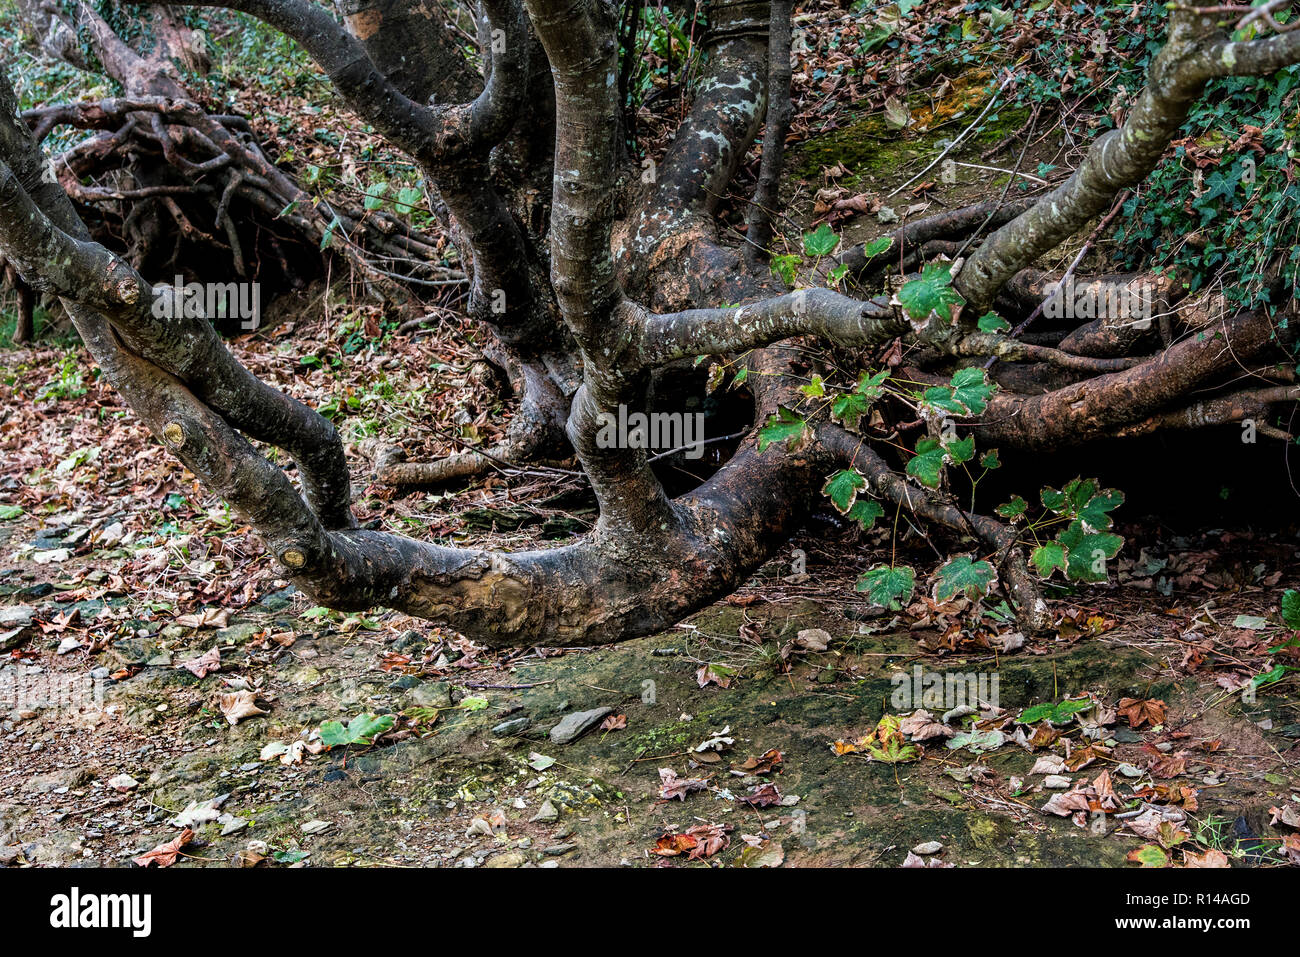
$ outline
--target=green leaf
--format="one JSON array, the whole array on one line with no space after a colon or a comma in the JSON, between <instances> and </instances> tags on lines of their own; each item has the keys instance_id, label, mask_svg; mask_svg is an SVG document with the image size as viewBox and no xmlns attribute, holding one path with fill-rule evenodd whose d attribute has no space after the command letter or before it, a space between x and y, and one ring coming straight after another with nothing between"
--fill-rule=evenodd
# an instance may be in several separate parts
<instances>
[{"instance_id":1,"label":"green leaf","mask_svg":"<svg viewBox=\"0 0 1300 957\"><path fill-rule=\"evenodd\" d=\"M815 230L804 233L802 237L805 254L811 257L823 257L831 254L840 242L839 237L828 223L823 223Z\"/></svg>"},{"instance_id":2,"label":"green leaf","mask_svg":"<svg viewBox=\"0 0 1300 957\"><path fill-rule=\"evenodd\" d=\"M854 470L846 469L834 473L827 481L822 489L823 494L827 495L838 512L842 514L848 514L854 505L859 491L867 487L867 480Z\"/></svg>"},{"instance_id":3,"label":"green leaf","mask_svg":"<svg viewBox=\"0 0 1300 957\"><path fill-rule=\"evenodd\" d=\"M884 394L883 384L889 377L890 373L887 369L873 375L865 371L861 376L853 392L839 394L833 397L831 405L832 418L851 430L856 430L862 418L870 408L872 404Z\"/></svg>"},{"instance_id":4,"label":"green leaf","mask_svg":"<svg viewBox=\"0 0 1300 957\"><path fill-rule=\"evenodd\" d=\"M1087 697L1079 699L1067 699L1057 703L1043 703L1026 708L1016 720L1021 724L1035 724L1046 719L1052 724L1060 725L1068 723L1075 715L1093 708L1093 701Z\"/></svg>"},{"instance_id":5,"label":"green leaf","mask_svg":"<svg viewBox=\"0 0 1300 957\"><path fill-rule=\"evenodd\" d=\"M979 318L977 322L977 326L980 331L988 333L994 333L1006 331L1012 328L1009 322L995 313L989 312Z\"/></svg>"},{"instance_id":6,"label":"green leaf","mask_svg":"<svg viewBox=\"0 0 1300 957\"><path fill-rule=\"evenodd\" d=\"M852 431L856 431L862 418L870 408L871 402L864 396L856 392L838 394L832 399L831 408L832 418Z\"/></svg>"},{"instance_id":7,"label":"green leaf","mask_svg":"<svg viewBox=\"0 0 1300 957\"><path fill-rule=\"evenodd\" d=\"M1293 630L1300 630L1300 591L1293 589L1287 589L1284 593L1281 600L1281 613L1284 623ZM5 515L0 511L0 517L14 517Z\"/></svg>"},{"instance_id":8,"label":"green leaf","mask_svg":"<svg viewBox=\"0 0 1300 957\"><path fill-rule=\"evenodd\" d=\"M973 602L987 595L995 574L993 566L985 560L974 561L968 556L959 556L941 567L938 571L938 581L935 594L939 602L946 601L958 594L963 594Z\"/></svg>"},{"instance_id":9,"label":"green leaf","mask_svg":"<svg viewBox=\"0 0 1300 957\"><path fill-rule=\"evenodd\" d=\"M842 263L836 266L827 273L827 279L830 285L838 285L843 278L849 273L849 265Z\"/></svg>"},{"instance_id":10,"label":"green leaf","mask_svg":"<svg viewBox=\"0 0 1300 957\"><path fill-rule=\"evenodd\" d=\"M814 373L809 383L799 387L799 391L809 398L820 398L826 396L823 378L818 374Z\"/></svg>"},{"instance_id":11,"label":"green leaf","mask_svg":"<svg viewBox=\"0 0 1300 957\"><path fill-rule=\"evenodd\" d=\"M1107 490L1093 495L1087 503L1078 510L1078 516L1090 530L1103 531L1110 528L1112 524L1112 519L1107 513L1116 508L1124 502L1124 494L1117 490Z\"/></svg>"},{"instance_id":12,"label":"green leaf","mask_svg":"<svg viewBox=\"0 0 1300 957\"><path fill-rule=\"evenodd\" d=\"M805 420L792 411L783 406L779 406L778 411L770 416L767 422L758 432L758 446L760 454L770 445L783 442L790 442L792 446L804 433L806 425Z\"/></svg>"},{"instance_id":13,"label":"green leaf","mask_svg":"<svg viewBox=\"0 0 1300 957\"><path fill-rule=\"evenodd\" d=\"M950 441L943 446L954 464L962 464L973 459L975 450L975 440L973 435L969 435L964 439Z\"/></svg>"},{"instance_id":14,"label":"green leaf","mask_svg":"<svg viewBox=\"0 0 1300 957\"><path fill-rule=\"evenodd\" d=\"M1122 547L1123 539L1119 536L1108 532L1090 533L1085 530L1081 520L1075 518L1066 530L1057 535L1057 541L1067 549L1067 577L1074 580L1094 582L1107 581L1106 560L1114 558Z\"/></svg>"},{"instance_id":15,"label":"green leaf","mask_svg":"<svg viewBox=\"0 0 1300 957\"><path fill-rule=\"evenodd\" d=\"M953 391L953 399L967 408L971 414L980 414L985 410L988 400L996 389L996 385L988 384L985 371L978 367L968 367L956 371L951 380L951 387Z\"/></svg>"},{"instance_id":16,"label":"green leaf","mask_svg":"<svg viewBox=\"0 0 1300 957\"><path fill-rule=\"evenodd\" d=\"M473 712L481 710L488 707L489 703L488 699L480 697L466 697L459 702L459 707L466 711Z\"/></svg>"},{"instance_id":17,"label":"green leaf","mask_svg":"<svg viewBox=\"0 0 1300 957\"><path fill-rule=\"evenodd\" d=\"M913 762L920 759L922 755L920 747L907 741L901 734L896 733L885 736L879 743L869 743L865 749L873 760L892 764Z\"/></svg>"},{"instance_id":18,"label":"green leaf","mask_svg":"<svg viewBox=\"0 0 1300 957\"><path fill-rule=\"evenodd\" d=\"M391 729L395 723L395 716L391 714L379 716L369 713L363 713L353 718L346 727L339 721L327 721L320 726L320 742L328 747L344 746L355 744L371 744L375 738Z\"/></svg>"},{"instance_id":19,"label":"green leaf","mask_svg":"<svg viewBox=\"0 0 1300 957\"><path fill-rule=\"evenodd\" d=\"M12 520L20 517L25 513L21 507L13 505L0 505L0 520Z\"/></svg>"},{"instance_id":20,"label":"green leaf","mask_svg":"<svg viewBox=\"0 0 1300 957\"><path fill-rule=\"evenodd\" d=\"M1059 568L1064 575L1067 571L1067 561L1064 547L1058 542L1053 541L1036 547L1031 551L1030 560L1040 577L1045 579L1050 578L1053 571Z\"/></svg>"},{"instance_id":21,"label":"green leaf","mask_svg":"<svg viewBox=\"0 0 1300 957\"><path fill-rule=\"evenodd\" d=\"M880 565L864 573L857 582L856 589L861 592L865 592L869 600L875 604L894 611L901 610L902 603L910 599L915 587L915 572L910 566L894 566Z\"/></svg>"},{"instance_id":22,"label":"green leaf","mask_svg":"<svg viewBox=\"0 0 1300 957\"><path fill-rule=\"evenodd\" d=\"M770 268L787 285L793 285L797 277L797 270L802 260L798 255L790 254L773 255L770 261Z\"/></svg>"},{"instance_id":23,"label":"green leaf","mask_svg":"<svg viewBox=\"0 0 1300 957\"><path fill-rule=\"evenodd\" d=\"M339 227L340 221L336 214L323 233L319 248L322 250L326 249L331 244L335 230Z\"/></svg>"},{"instance_id":24,"label":"green leaf","mask_svg":"<svg viewBox=\"0 0 1300 957\"><path fill-rule=\"evenodd\" d=\"M868 259L881 255L889 250L894 244L893 236L885 235L870 241L864 244L863 249L864 256Z\"/></svg>"},{"instance_id":25,"label":"green leaf","mask_svg":"<svg viewBox=\"0 0 1300 957\"><path fill-rule=\"evenodd\" d=\"M422 190L417 187L408 186L401 189L398 193L393 205L397 213L408 214L420 208L423 204L424 197Z\"/></svg>"},{"instance_id":26,"label":"green leaf","mask_svg":"<svg viewBox=\"0 0 1300 957\"><path fill-rule=\"evenodd\" d=\"M999 453L997 449L993 449L980 458L980 466L988 470L993 470L1001 467L1001 463Z\"/></svg>"},{"instance_id":27,"label":"green leaf","mask_svg":"<svg viewBox=\"0 0 1300 957\"><path fill-rule=\"evenodd\" d=\"M363 202L364 208L369 211L373 211L382 208L387 187L386 182L380 181L372 184L366 189Z\"/></svg>"},{"instance_id":28,"label":"green leaf","mask_svg":"<svg viewBox=\"0 0 1300 957\"><path fill-rule=\"evenodd\" d=\"M1167 851L1155 844L1146 844L1136 849L1129 851L1127 855L1127 860L1144 868L1164 868L1169 866L1170 858Z\"/></svg>"},{"instance_id":29,"label":"green leaf","mask_svg":"<svg viewBox=\"0 0 1300 957\"><path fill-rule=\"evenodd\" d=\"M898 301L910 317L917 322L924 322L933 311L945 321L952 321L951 307L965 301L952 287L951 267L944 263L932 263L924 267L919 278L905 283L898 292Z\"/></svg>"},{"instance_id":30,"label":"green leaf","mask_svg":"<svg viewBox=\"0 0 1300 957\"><path fill-rule=\"evenodd\" d=\"M957 371L947 386L933 386L925 390L921 397L922 402L938 410L956 416L982 413L986 408L988 399L996 390L996 386L988 383L983 369L974 366Z\"/></svg>"},{"instance_id":31,"label":"green leaf","mask_svg":"<svg viewBox=\"0 0 1300 957\"><path fill-rule=\"evenodd\" d=\"M906 473L915 478L922 484L933 489L938 489L946 452L940 442L932 437L924 437L918 441L916 448L917 454L907 463Z\"/></svg>"},{"instance_id":32,"label":"green leaf","mask_svg":"<svg viewBox=\"0 0 1300 957\"><path fill-rule=\"evenodd\" d=\"M1024 515L1028 509L1028 504L1024 498L1018 495L1013 497L1010 501L996 507L997 514L1005 518L1016 518Z\"/></svg>"},{"instance_id":33,"label":"green leaf","mask_svg":"<svg viewBox=\"0 0 1300 957\"><path fill-rule=\"evenodd\" d=\"M847 513L847 518L859 522L864 530L871 528L877 518L884 514L884 509L878 502L868 499L858 499Z\"/></svg>"}]
</instances>

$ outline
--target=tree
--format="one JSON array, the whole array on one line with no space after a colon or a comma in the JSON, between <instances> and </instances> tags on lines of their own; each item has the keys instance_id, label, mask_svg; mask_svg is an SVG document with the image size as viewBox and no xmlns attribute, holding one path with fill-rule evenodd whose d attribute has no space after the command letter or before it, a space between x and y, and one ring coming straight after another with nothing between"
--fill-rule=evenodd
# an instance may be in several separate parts
<instances>
[{"instance_id":1,"label":"tree","mask_svg":"<svg viewBox=\"0 0 1300 957\"><path fill-rule=\"evenodd\" d=\"M1276 305L1240 309L1176 331L1167 315L1180 290L1167 276L1045 277L1033 269L1043 255L1117 209L1115 199L1150 174L1213 78L1267 77L1300 60L1300 33L1277 21L1279 0L1258 8L1173 4L1163 47L1122 126L1099 137L1070 179L1036 202L994 200L909 223L880 240L838 252L823 232L804 237L820 265L790 290L766 260L789 113L790 3L717 0L708 6L709 38L689 111L658 168L642 168L627 151L620 88L620 9L598 0L488 0L477 6L482 74L432 36L402 0L345 5L346 28L311 0L211 0L263 20L303 45L360 118L417 161L449 225L470 282L469 315L493 335L492 359L507 371L521 403L504 446L433 463L381 462L388 479L428 481L472 474L488 462L576 454L600 507L596 529L573 545L519 553L453 548L356 527L343 447L331 422L255 378L232 357L206 316L159 317L155 304L179 291L150 284L130 262L90 239L58 177L48 176L39 140L53 123L146 123L160 142L210 143L210 157L188 165L230 168L231 194L259 175L277 202L295 194L249 142L184 99L162 63L121 54L124 99L18 117L11 84L0 84L0 252L29 286L58 295L103 373L169 451L248 518L291 578L323 604L344 610L384 605L441 622L489 646L594 644L653 633L734 589L784 542L820 494L866 525L887 508L972 536L987 559L957 558L940 570L939 595L985 594L997 573L1025 628L1048 623L1037 580L1056 572L1093 581L1119 546L1108 515L1120 498L1085 479L1042 494L1061 531L1029 553L1017 528L1023 499L986 516L964 508L944 485L944 470L994 446L1051 451L1111 434L1137 434L1259 417L1300 392L1275 365L1291 342L1295 297L1280 263L1261 280ZM700 357L721 357L754 394L753 429L724 467L687 494L672 499L653 470L644 443L604 438L609 422L648 409L648 395L665 370ZM1016 338L1029 321L1061 300L1050 279L1085 288L1154 286L1165 314L1159 326L1090 317L1053 346ZM747 225L760 244L741 249L720 237L714 213L750 145L766 127L758 191ZM919 414L900 429L918 434L904 467L863 418L880 402L900 401ZM795 346L799 336L850 354L863 372L853 385L829 385ZM882 605L910 597L915 577L891 560L865 575L861 587ZM248 441L281 447L296 463L303 493ZM83 2L73 6L103 50L119 47ZM1016 329L993 311L1009 300L1029 315ZM907 273L892 295L878 291L897 264ZM907 349L907 366L882 362L889 349ZM319 236L328 228L304 212L301 227ZM361 249L355 261L384 279Z\"/></svg>"}]
</instances>

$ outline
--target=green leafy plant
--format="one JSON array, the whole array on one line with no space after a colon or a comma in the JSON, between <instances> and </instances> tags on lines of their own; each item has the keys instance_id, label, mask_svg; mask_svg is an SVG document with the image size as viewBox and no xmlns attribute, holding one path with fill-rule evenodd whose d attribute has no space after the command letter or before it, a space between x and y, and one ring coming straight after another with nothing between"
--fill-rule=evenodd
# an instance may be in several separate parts
<instances>
[{"instance_id":1,"label":"green leafy plant","mask_svg":"<svg viewBox=\"0 0 1300 957\"><path fill-rule=\"evenodd\" d=\"M330 748L358 744L369 745L373 743L374 739L392 729L397 718L392 714L377 716L371 713L363 713L351 719L345 727L340 721L325 721L319 729L320 742Z\"/></svg>"}]
</instances>

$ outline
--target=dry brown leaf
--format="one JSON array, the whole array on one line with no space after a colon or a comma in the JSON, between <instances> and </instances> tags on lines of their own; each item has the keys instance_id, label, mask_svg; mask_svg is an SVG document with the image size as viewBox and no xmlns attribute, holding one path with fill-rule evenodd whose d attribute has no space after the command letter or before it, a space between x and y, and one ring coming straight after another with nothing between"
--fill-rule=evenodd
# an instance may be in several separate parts
<instances>
[{"instance_id":1,"label":"dry brown leaf","mask_svg":"<svg viewBox=\"0 0 1300 957\"><path fill-rule=\"evenodd\" d=\"M1226 854L1216 849L1209 849L1203 854L1198 854L1190 850L1184 850L1184 865L1189 868L1230 868L1229 860Z\"/></svg>"},{"instance_id":2,"label":"dry brown leaf","mask_svg":"<svg viewBox=\"0 0 1300 957\"><path fill-rule=\"evenodd\" d=\"M220 649L215 646L207 652L197 657L181 663L180 667L188 670L198 678L203 678L210 673L221 669Z\"/></svg>"},{"instance_id":3,"label":"dry brown leaf","mask_svg":"<svg viewBox=\"0 0 1300 957\"><path fill-rule=\"evenodd\" d=\"M258 715L268 714L269 712L258 707L256 703L256 692L244 690L221 695L219 701L219 708L231 725L236 725L242 719Z\"/></svg>"},{"instance_id":4,"label":"dry brown leaf","mask_svg":"<svg viewBox=\"0 0 1300 957\"><path fill-rule=\"evenodd\" d=\"M182 848L193 840L194 833L191 829L187 828L173 840L159 845L151 850L132 858L133 862L142 868L155 864L159 867L168 867L175 863Z\"/></svg>"}]
</instances>

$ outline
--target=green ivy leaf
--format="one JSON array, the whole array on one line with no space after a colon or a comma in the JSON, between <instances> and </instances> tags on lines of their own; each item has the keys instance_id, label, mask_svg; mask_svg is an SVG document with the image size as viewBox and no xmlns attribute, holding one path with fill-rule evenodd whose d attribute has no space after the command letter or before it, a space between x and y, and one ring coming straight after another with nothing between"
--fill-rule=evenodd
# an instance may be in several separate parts
<instances>
[{"instance_id":1,"label":"green ivy leaf","mask_svg":"<svg viewBox=\"0 0 1300 957\"><path fill-rule=\"evenodd\" d=\"M1010 322L993 312L989 312L982 316L977 321L977 326L980 331L988 333L997 333L1012 329Z\"/></svg>"},{"instance_id":2,"label":"green ivy leaf","mask_svg":"<svg viewBox=\"0 0 1300 957\"><path fill-rule=\"evenodd\" d=\"M839 237L828 223L823 223L815 230L804 233L802 237L805 254L811 257L823 257L831 254L840 242Z\"/></svg>"},{"instance_id":3,"label":"green ivy leaf","mask_svg":"<svg viewBox=\"0 0 1300 957\"><path fill-rule=\"evenodd\" d=\"M1001 463L999 453L997 449L993 449L980 458L980 466L988 470L993 470L1001 467Z\"/></svg>"},{"instance_id":4,"label":"green ivy leaf","mask_svg":"<svg viewBox=\"0 0 1300 957\"><path fill-rule=\"evenodd\" d=\"M968 435L965 439L949 441L944 447L950 458L954 464L962 464L973 459L975 450L975 440L973 435Z\"/></svg>"},{"instance_id":5,"label":"green ivy leaf","mask_svg":"<svg viewBox=\"0 0 1300 957\"><path fill-rule=\"evenodd\" d=\"M1034 724L1047 719L1051 724L1060 725L1068 723L1075 715L1089 710L1094 704L1090 698L1085 697L1080 699L1067 699L1057 703L1043 703L1024 709L1016 721L1021 724Z\"/></svg>"},{"instance_id":6,"label":"green ivy leaf","mask_svg":"<svg viewBox=\"0 0 1300 957\"><path fill-rule=\"evenodd\" d=\"M906 312L914 321L924 322L933 311L946 321L952 321L951 307L965 301L952 287L952 278L949 265L941 262L930 264L924 267L919 278L906 282L898 292L898 301Z\"/></svg>"},{"instance_id":7,"label":"green ivy leaf","mask_svg":"<svg viewBox=\"0 0 1300 957\"><path fill-rule=\"evenodd\" d=\"M1044 579L1050 578L1053 571L1059 568L1065 576L1067 572L1067 561L1064 547L1058 542L1052 541L1039 546L1031 550L1030 561L1034 566L1039 576Z\"/></svg>"},{"instance_id":8,"label":"green ivy leaf","mask_svg":"<svg viewBox=\"0 0 1300 957\"><path fill-rule=\"evenodd\" d=\"M887 252L894 244L893 236L885 235L864 243L863 250L864 256L868 259L874 258Z\"/></svg>"},{"instance_id":9,"label":"green ivy leaf","mask_svg":"<svg viewBox=\"0 0 1300 957\"><path fill-rule=\"evenodd\" d=\"M1057 535L1057 541L1067 549L1067 564L1066 573L1069 579L1092 582L1102 582L1107 580L1105 561L1116 557L1124 541L1120 536L1107 532L1090 533L1085 530L1081 520L1075 518L1066 530Z\"/></svg>"},{"instance_id":10,"label":"green ivy leaf","mask_svg":"<svg viewBox=\"0 0 1300 957\"><path fill-rule=\"evenodd\" d=\"M906 473L915 478L922 484L933 489L938 489L944 463L945 453L944 449L938 440L932 437L923 437L916 445L917 454L907 463Z\"/></svg>"},{"instance_id":11,"label":"green ivy leaf","mask_svg":"<svg viewBox=\"0 0 1300 957\"><path fill-rule=\"evenodd\" d=\"M875 604L893 611L901 610L902 603L910 599L915 587L915 572L911 567L879 565L869 570L861 576L856 585L856 590L866 593L869 600Z\"/></svg>"},{"instance_id":12,"label":"green ivy leaf","mask_svg":"<svg viewBox=\"0 0 1300 957\"><path fill-rule=\"evenodd\" d=\"M813 373L810 383L799 387L799 391L809 398L820 398L825 396L825 388L823 379L819 374Z\"/></svg>"},{"instance_id":13,"label":"green ivy leaf","mask_svg":"<svg viewBox=\"0 0 1300 957\"><path fill-rule=\"evenodd\" d=\"M798 268L802 260L797 254L781 254L772 256L770 262L770 268L786 285L791 286L795 283Z\"/></svg>"},{"instance_id":14,"label":"green ivy leaf","mask_svg":"<svg viewBox=\"0 0 1300 957\"><path fill-rule=\"evenodd\" d=\"M1293 589L1287 589L1283 594L1281 601L1281 616L1286 626L1294 630L1300 630L1300 591ZM0 512L0 517L13 517L4 515Z\"/></svg>"},{"instance_id":15,"label":"green ivy leaf","mask_svg":"<svg viewBox=\"0 0 1300 957\"><path fill-rule=\"evenodd\" d=\"M974 602L987 595L995 574L993 566L985 560L974 561L968 556L959 556L941 567L938 571L939 580L935 591L936 599L940 602L944 602L956 595L963 594Z\"/></svg>"},{"instance_id":16,"label":"green ivy leaf","mask_svg":"<svg viewBox=\"0 0 1300 957\"><path fill-rule=\"evenodd\" d=\"M1023 516L1027 512L1028 504L1024 498L1018 495L1007 502L995 508L996 513L1002 517L1012 519Z\"/></svg>"},{"instance_id":17,"label":"green ivy leaf","mask_svg":"<svg viewBox=\"0 0 1300 957\"><path fill-rule=\"evenodd\" d=\"M787 448L792 447L803 436L806 425L805 420L792 411L783 406L779 406L778 411L770 416L767 422L758 432L758 446L760 454L770 445L783 442L790 442Z\"/></svg>"},{"instance_id":18,"label":"green ivy leaf","mask_svg":"<svg viewBox=\"0 0 1300 957\"><path fill-rule=\"evenodd\" d=\"M0 520L12 520L20 517L25 513L21 507L13 505L0 505Z\"/></svg>"},{"instance_id":19,"label":"green ivy leaf","mask_svg":"<svg viewBox=\"0 0 1300 957\"><path fill-rule=\"evenodd\" d=\"M838 512L847 515L853 507L859 491L867 487L867 480L854 470L846 469L834 473L827 481L822 489L823 494L827 495Z\"/></svg>"},{"instance_id":20,"label":"green ivy leaf","mask_svg":"<svg viewBox=\"0 0 1300 957\"><path fill-rule=\"evenodd\" d=\"M878 502L868 499L858 499L847 514L847 518L859 522L864 530L871 528L876 520L884 514L884 509Z\"/></svg>"},{"instance_id":21,"label":"green ivy leaf","mask_svg":"<svg viewBox=\"0 0 1300 957\"><path fill-rule=\"evenodd\" d=\"M373 211L382 208L387 187L386 182L380 181L372 184L366 189L363 202L364 208L369 211Z\"/></svg>"},{"instance_id":22,"label":"green ivy leaf","mask_svg":"<svg viewBox=\"0 0 1300 957\"><path fill-rule=\"evenodd\" d=\"M375 738L391 729L395 723L395 715L376 716L370 713L363 713L353 718L346 727L339 721L327 721L320 726L320 742L328 747L344 746L355 744L371 744Z\"/></svg>"}]
</instances>

